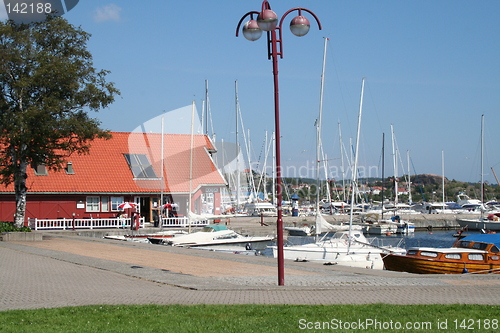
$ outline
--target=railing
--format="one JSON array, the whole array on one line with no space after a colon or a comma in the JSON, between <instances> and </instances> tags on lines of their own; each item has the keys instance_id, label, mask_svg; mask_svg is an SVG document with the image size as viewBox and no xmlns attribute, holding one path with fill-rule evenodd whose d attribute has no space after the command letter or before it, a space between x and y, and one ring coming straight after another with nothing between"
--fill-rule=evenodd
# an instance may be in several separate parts
<instances>
[{"instance_id":1,"label":"railing","mask_svg":"<svg viewBox=\"0 0 500 333\"><path fill-rule=\"evenodd\" d=\"M181 217L167 218L163 217L162 220L161 227L187 227L204 226L209 224L208 220L202 221L192 221L190 222L188 217Z\"/></svg>"},{"instance_id":2,"label":"railing","mask_svg":"<svg viewBox=\"0 0 500 333\"><path fill-rule=\"evenodd\" d=\"M73 219L61 218L63 219L46 219L28 218L28 226L32 229L37 230L60 229L64 230L81 229L115 228L130 229L131 225L131 218L95 218ZM209 224L209 220L201 221L191 221L191 223L187 217L177 217L173 218L162 218L162 223L161 227L195 227L204 226ZM139 218L140 228L144 228L144 224L145 222L143 217Z\"/></svg>"},{"instance_id":3,"label":"railing","mask_svg":"<svg viewBox=\"0 0 500 333\"><path fill-rule=\"evenodd\" d=\"M32 229L36 230L59 229L67 230L68 229L86 229L109 228L126 228L130 229L131 225L131 217L126 218L95 218L73 219L68 219L64 218L60 219L46 219L28 218L28 226ZM140 228L144 228L144 218L139 218Z\"/></svg>"}]
</instances>

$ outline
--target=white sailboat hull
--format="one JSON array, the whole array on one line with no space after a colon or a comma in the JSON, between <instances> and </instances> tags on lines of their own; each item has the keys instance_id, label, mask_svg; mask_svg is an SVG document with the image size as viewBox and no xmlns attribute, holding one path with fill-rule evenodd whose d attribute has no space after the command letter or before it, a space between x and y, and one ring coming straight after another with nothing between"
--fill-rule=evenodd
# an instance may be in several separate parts
<instances>
[{"instance_id":1,"label":"white sailboat hull","mask_svg":"<svg viewBox=\"0 0 500 333\"><path fill-rule=\"evenodd\" d=\"M347 265L353 267L363 267L377 269L383 269L383 264L381 258L381 254L386 253L406 253L405 249L396 247L381 247L369 244L368 240L365 238L360 230L351 231L352 236L349 236L350 231L337 232L331 239L309 244L289 246L283 247L284 259L299 261L324 261L332 264ZM273 254L276 259L279 251L276 246L272 246ZM351 238L351 244L348 243Z\"/></svg>"},{"instance_id":2,"label":"white sailboat hull","mask_svg":"<svg viewBox=\"0 0 500 333\"><path fill-rule=\"evenodd\" d=\"M463 228L467 227L468 230L481 230L500 231L500 221L492 221L487 219L483 219L479 218L480 219L457 219L457 223Z\"/></svg>"},{"instance_id":3,"label":"white sailboat hull","mask_svg":"<svg viewBox=\"0 0 500 333\"><path fill-rule=\"evenodd\" d=\"M381 255L384 252L375 248L360 248L347 252L347 247L330 247L330 248L319 246L316 244L310 244L310 247L305 245L298 247L284 247L284 258L289 260L302 261L320 261L337 265L374 269L383 269L383 263ZM277 256L277 247L273 246L273 254L276 259Z\"/></svg>"}]
</instances>

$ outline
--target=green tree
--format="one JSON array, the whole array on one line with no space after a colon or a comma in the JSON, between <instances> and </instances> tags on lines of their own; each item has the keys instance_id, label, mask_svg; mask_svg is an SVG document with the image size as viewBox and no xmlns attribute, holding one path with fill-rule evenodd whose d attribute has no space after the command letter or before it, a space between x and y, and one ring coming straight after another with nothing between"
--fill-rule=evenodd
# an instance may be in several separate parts
<instances>
[{"instance_id":1,"label":"green tree","mask_svg":"<svg viewBox=\"0 0 500 333\"><path fill-rule=\"evenodd\" d=\"M49 170L60 170L69 156L75 153L83 154L88 152L93 139L110 137L109 131L101 129L99 120L90 117L86 111L96 111L109 105L119 92L112 83L106 81L107 71L94 69L91 54L86 48L90 35L61 17L50 17L44 21L27 24L17 24L12 21L0 22L0 182L6 185L14 183L16 206L14 221L17 226L23 225L25 218L27 187L27 170L29 166L45 165Z\"/></svg>"}]
</instances>

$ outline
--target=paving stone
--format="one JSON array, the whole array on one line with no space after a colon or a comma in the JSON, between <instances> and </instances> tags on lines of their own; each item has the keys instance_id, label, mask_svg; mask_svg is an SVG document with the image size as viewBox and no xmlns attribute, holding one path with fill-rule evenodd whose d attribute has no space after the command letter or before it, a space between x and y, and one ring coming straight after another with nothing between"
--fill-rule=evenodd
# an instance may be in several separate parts
<instances>
[{"instance_id":1,"label":"paving stone","mask_svg":"<svg viewBox=\"0 0 500 333\"><path fill-rule=\"evenodd\" d=\"M377 303L402 304L499 304L500 275L422 275L334 266L324 266L317 263L298 263L286 261L285 274L285 286L278 286L276 261L271 258L240 255L128 242L123 242L79 236L69 234L47 237L41 242L0 242L0 310L46 308L100 304L354 304Z\"/></svg>"}]
</instances>

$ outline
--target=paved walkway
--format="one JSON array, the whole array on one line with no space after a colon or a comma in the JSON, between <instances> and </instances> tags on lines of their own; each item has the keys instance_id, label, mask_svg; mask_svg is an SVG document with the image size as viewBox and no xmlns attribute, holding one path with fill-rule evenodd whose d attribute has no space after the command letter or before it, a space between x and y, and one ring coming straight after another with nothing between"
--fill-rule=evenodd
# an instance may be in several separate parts
<instances>
[{"instance_id":1,"label":"paved walkway","mask_svg":"<svg viewBox=\"0 0 500 333\"><path fill-rule=\"evenodd\" d=\"M285 286L278 286L276 261L271 258L223 253L77 236L69 234L61 236L49 235L41 242L0 242L0 310L42 308L99 304L340 304L386 303L395 304L447 304L458 303L499 305L500 275L416 275L404 273L351 268L336 266L326 266L311 262L305 263L285 262Z\"/></svg>"}]
</instances>

